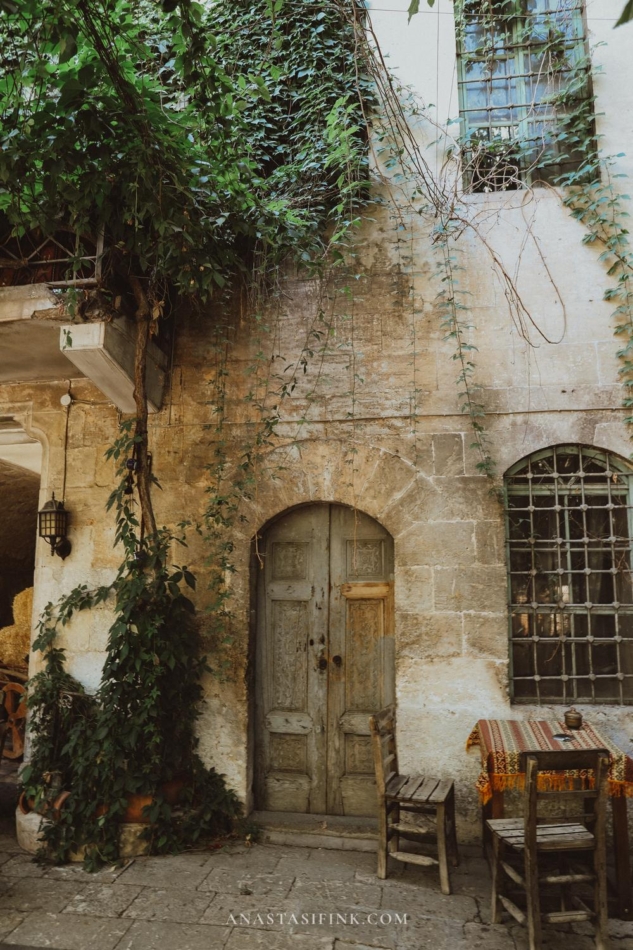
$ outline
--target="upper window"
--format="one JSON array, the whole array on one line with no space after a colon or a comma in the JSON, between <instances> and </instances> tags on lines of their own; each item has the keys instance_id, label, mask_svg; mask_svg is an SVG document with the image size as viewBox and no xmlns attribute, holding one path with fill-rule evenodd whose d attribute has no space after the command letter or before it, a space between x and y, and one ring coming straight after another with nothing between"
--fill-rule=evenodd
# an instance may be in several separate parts
<instances>
[{"instance_id":1,"label":"upper window","mask_svg":"<svg viewBox=\"0 0 633 950\"><path fill-rule=\"evenodd\" d=\"M541 703L633 703L633 590L631 568L631 541L633 537L633 472L625 462L614 455L583 446L562 445L536 453L509 469L505 479L506 517L509 579L511 681L514 702Z\"/></svg>"},{"instance_id":2,"label":"upper window","mask_svg":"<svg viewBox=\"0 0 633 950\"><path fill-rule=\"evenodd\" d=\"M462 0L457 9L457 42L465 185L469 190L483 192L516 189L539 180L554 183L562 176L578 168L587 157L579 143L592 138L593 127L589 64L581 0Z\"/></svg>"}]
</instances>

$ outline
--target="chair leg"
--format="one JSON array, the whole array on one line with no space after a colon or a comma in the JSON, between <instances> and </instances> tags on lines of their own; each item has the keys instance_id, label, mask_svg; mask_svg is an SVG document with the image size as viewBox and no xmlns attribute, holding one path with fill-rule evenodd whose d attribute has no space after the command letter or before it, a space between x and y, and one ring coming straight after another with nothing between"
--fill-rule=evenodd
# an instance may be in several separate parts
<instances>
[{"instance_id":1,"label":"chair leg","mask_svg":"<svg viewBox=\"0 0 633 950\"><path fill-rule=\"evenodd\" d=\"M377 877L380 879L386 879L387 875L387 866L389 842L388 835L388 823L387 802L383 800L380 806L378 820L379 826L379 830L377 857Z\"/></svg>"},{"instance_id":2,"label":"chair leg","mask_svg":"<svg viewBox=\"0 0 633 950\"><path fill-rule=\"evenodd\" d=\"M595 935L596 950L609 950L610 945L608 933L607 881L606 876L606 862L603 854L598 853L602 850L598 846L594 851L594 872L595 876L594 889Z\"/></svg>"},{"instance_id":3,"label":"chair leg","mask_svg":"<svg viewBox=\"0 0 633 950\"><path fill-rule=\"evenodd\" d=\"M500 883L502 871L501 866L501 841L496 835L492 835L492 866L491 871L492 883L491 906L491 920L492 924L497 924L501 922L500 903L498 899L500 891Z\"/></svg>"},{"instance_id":4,"label":"chair leg","mask_svg":"<svg viewBox=\"0 0 633 950\"><path fill-rule=\"evenodd\" d=\"M440 885L442 893L448 895L451 893L451 889L448 864L447 819L445 803L443 803L437 806L436 812L437 834L437 842L439 863Z\"/></svg>"},{"instance_id":5,"label":"chair leg","mask_svg":"<svg viewBox=\"0 0 633 950\"><path fill-rule=\"evenodd\" d=\"M455 807L455 793L453 788L450 794L448 801L449 840L451 856L451 862L454 867L459 866L459 853L456 832Z\"/></svg>"},{"instance_id":6,"label":"chair leg","mask_svg":"<svg viewBox=\"0 0 633 950\"><path fill-rule=\"evenodd\" d=\"M525 847L525 881L527 904L527 918L529 950L541 950L542 938L538 873L537 854L531 854L530 847Z\"/></svg>"}]
</instances>

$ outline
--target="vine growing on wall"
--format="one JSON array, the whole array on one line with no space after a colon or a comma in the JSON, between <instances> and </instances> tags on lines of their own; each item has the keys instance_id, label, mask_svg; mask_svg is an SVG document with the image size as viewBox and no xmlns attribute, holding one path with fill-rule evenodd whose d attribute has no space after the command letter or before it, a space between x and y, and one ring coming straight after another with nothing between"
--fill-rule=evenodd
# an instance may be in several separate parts
<instances>
[{"instance_id":1,"label":"vine growing on wall","mask_svg":"<svg viewBox=\"0 0 633 950\"><path fill-rule=\"evenodd\" d=\"M185 540L163 528L141 549L137 514L130 494L128 461L135 442L128 425L109 453L118 463L119 483L108 500L115 513L118 539L126 556L112 584L90 589L83 584L43 611L34 647L44 654L44 668L30 681L28 690L33 754L22 775L25 797L33 807L50 816L61 790L68 790L71 795L44 832L49 857L61 862L82 851L88 869L118 860L120 823L137 797L137 818L148 820L145 836L153 853L177 850L208 835L226 835L242 812L238 800L214 769L205 768L198 754L195 727L202 699L200 679L207 665L200 649L194 606L182 589L195 588L195 578L186 566L171 565L172 548ZM97 608L101 603L110 606L115 618L110 629L101 682L96 695L88 695L80 683L65 671L65 652L57 643L58 632L68 625L76 613Z\"/></svg>"},{"instance_id":2,"label":"vine growing on wall","mask_svg":"<svg viewBox=\"0 0 633 950\"><path fill-rule=\"evenodd\" d=\"M52 791L64 786L71 792L58 819L44 832L51 856L61 861L83 846L89 866L118 857L120 823L131 795L147 796L148 835L154 852L182 847L205 832L225 830L239 812L236 799L213 769L204 769L197 755L194 728L201 700L200 677L206 667L184 585L196 585L189 569L172 566L173 548L184 539L157 525L152 492L158 481L151 467L145 376L148 343L177 298L189 298L203 313L206 300L214 300L219 351L225 350L230 332L230 306L236 291L246 293L252 308L274 295L279 269L294 264L316 275L342 259L367 191L367 136L359 100L364 81L354 54L355 34L339 2L219 3L208 9L199 4L80 0L26 0L11 6L1 26L7 54L0 87L0 216L16 236L71 227L77 235L77 253L68 275L81 289L75 293L75 312L86 315L96 300L100 318L128 317L136 322L135 390L136 416L109 453L119 464L120 483L110 499L124 560L112 584L91 591L82 585L45 610L36 647L44 653L44 667L29 686L34 757L24 773L27 797L50 813ZM96 608L107 601L114 614L101 685L93 698L66 674L57 634L80 611ZM248 494L257 456L272 438L278 414L264 395L259 429L244 451L228 495L220 485L229 462L220 432L213 464L207 525L211 534L232 524L237 498ZM214 550L213 574L218 588L217 618L225 618L231 541ZM84 278L84 240L103 234L102 279L94 290ZM219 417L223 414L225 365L219 359L216 376ZM185 784L176 809L168 800L167 786L184 778ZM293 371L299 374L312 352L314 328ZM290 393L294 385L285 375L280 396Z\"/></svg>"},{"instance_id":3,"label":"vine growing on wall","mask_svg":"<svg viewBox=\"0 0 633 950\"><path fill-rule=\"evenodd\" d=\"M614 302L615 333L622 344L617 353L621 363L620 374L624 388L624 407L633 407L633 254L630 246L626 205L630 198L618 186L625 175L616 171L619 155L605 155L595 128L596 99L592 87L592 58L585 42L577 42L578 21L574 22L574 7L568 7L563 0L549 11L536 11L520 18L520 26L515 28L519 11L513 4L497 4L493 0L463 1L458 7L457 37L462 50L468 48L467 29L471 31L469 55L485 78L494 76L500 37L513 32L529 51L531 59L538 61L537 88L545 89L539 101L532 100L531 111L544 117L540 134L535 119L506 139L493 139L470 132L460 137L458 154L464 179L480 191L524 189L530 191L539 186L554 186L565 208L586 228L582 243L599 248L599 255L614 283L604 293L605 300ZM475 28L482 42L477 46L471 39ZM625 419L630 426L633 417Z\"/></svg>"}]
</instances>

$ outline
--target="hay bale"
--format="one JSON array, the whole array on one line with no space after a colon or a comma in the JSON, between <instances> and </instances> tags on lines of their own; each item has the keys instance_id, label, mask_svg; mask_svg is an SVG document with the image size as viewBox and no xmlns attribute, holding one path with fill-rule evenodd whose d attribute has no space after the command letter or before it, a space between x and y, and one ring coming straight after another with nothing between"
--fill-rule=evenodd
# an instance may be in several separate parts
<instances>
[{"instance_id":1,"label":"hay bale","mask_svg":"<svg viewBox=\"0 0 633 950\"><path fill-rule=\"evenodd\" d=\"M31 622L33 599L33 587L24 590L15 596L13 603L14 624L0 628L0 664L10 668L26 668L28 664L28 656L30 648Z\"/></svg>"}]
</instances>

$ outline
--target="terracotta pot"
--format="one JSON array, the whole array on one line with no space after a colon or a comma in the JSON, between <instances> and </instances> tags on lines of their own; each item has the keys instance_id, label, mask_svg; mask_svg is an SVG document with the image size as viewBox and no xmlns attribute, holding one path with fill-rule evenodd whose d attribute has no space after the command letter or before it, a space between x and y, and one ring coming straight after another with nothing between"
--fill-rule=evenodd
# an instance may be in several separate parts
<instances>
[{"instance_id":1,"label":"terracotta pot","mask_svg":"<svg viewBox=\"0 0 633 950\"><path fill-rule=\"evenodd\" d=\"M152 795L131 794L127 800L127 806L122 818L123 823L131 823L148 824L149 820L143 813L144 808L152 804L154 800ZM185 779L179 778L163 784L160 789L167 803L172 806L177 804L186 783ZM107 805L102 805L97 808L96 814L98 818L107 812Z\"/></svg>"},{"instance_id":2,"label":"terracotta pot","mask_svg":"<svg viewBox=\"0 0 633 950\"><path fill-rule=\"evenodd\" d=\"M59 820L63 805L70 795L70 791L62 791L50 806L47 802L37 810L40 815L49 815L55 820ZM32 812L34 808L34 798L27 799L23 791L19 797L18 808L21 814L26 815Z\"/></svg>"}]
</instances>

